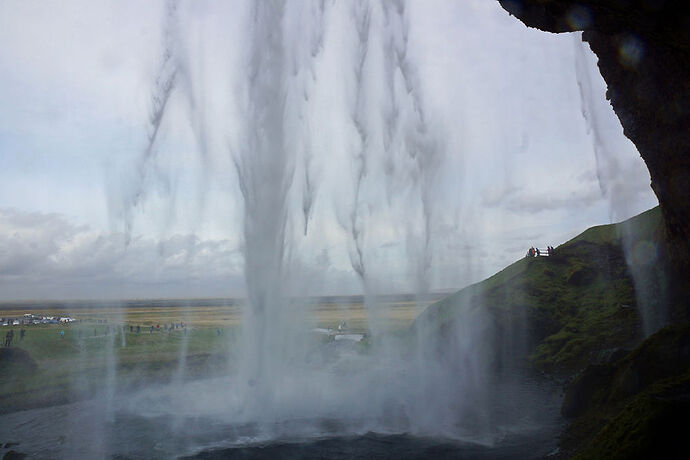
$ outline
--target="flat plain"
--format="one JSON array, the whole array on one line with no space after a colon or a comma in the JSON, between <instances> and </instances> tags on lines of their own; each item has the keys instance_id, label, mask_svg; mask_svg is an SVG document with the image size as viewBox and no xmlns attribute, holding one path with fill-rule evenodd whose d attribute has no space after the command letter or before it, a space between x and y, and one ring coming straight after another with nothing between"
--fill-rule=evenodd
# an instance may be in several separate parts
<instances>
[{"instance_id":1,"label":"flat plain","mask_svg":"<svg viewBox=\"0 0 690 460\"><path fill-rule=\"evenodd\" d=\"M0 334L4 341L7 331L14 330L14 338L10 347L0 347L0 413L62 403L100 395L115 374L116 391L123 391L155 382L168 382L178 378L190 379L209 377L231 371L238 348L238 339L242 318L242 304L238 301L218 299L166 299L162 300L109 303L99 302L15 302L0 305L0 317L26 321L25 314L52 317L68 317L76 320L70 323L0 326ZM426 305L443 296L439 294L417 301L406 296L381 298L367 309L361 296L300 300L293 300L284 306L302 312L307 331L311 331L317 343L333 340L336 334L367 334L371 321L393 333L406 330ZM24 338L19 337L22 329L26 332Z\"/></svg>"}]
</instances>

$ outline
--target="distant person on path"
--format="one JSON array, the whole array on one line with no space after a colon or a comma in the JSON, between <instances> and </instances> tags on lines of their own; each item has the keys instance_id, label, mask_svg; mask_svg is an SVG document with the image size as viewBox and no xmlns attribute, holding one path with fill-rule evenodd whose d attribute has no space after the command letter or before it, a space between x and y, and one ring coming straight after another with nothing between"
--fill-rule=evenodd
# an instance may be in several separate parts
<instances>
[{"instance_id":1,"label":"distant person on path","mask_svg":"<svg viewBox=\"0 0 690 460\"><path fill-rule=\"evenodd\" d=\"M139 333L140 333L140 327L138 324L136 327L136 332Z\"/></svg>"},{"instance_id":2,"label":"distant person on path","mask_svg":"<svg viewBox=\"0 0 690 460\"><path fill-rule=\"evenodd\" d=\"M61 330L60 333L61 338L64 338L64 334L65 336L64 330Z\"/></svg>"},{"instance_id":3,"label":"distant person on path","mask_svg":"<svg viewBox=\"0 0 690 460\"><path fill-rule=\"evenodd\" d=\"M10 347L11 345L12 340L13 336L13 330L11 330L6 333L6 334L4 346L6 347Z\"/></svg>"},{"instance_id":4,"label":"distant person on path","mask_svg":"<svg viewBox=\"0 0 690 460\"><path fill-rule=\"evenodd\" d=\"M23 341L26 332L25 329L21 329L20 332L20 342Z\"/></svg>"},{"instance_id":5,"label":"distant person on path","mask_svg":"<svg viewBox=\"0 0 690 460\"><path fill-rule=\"evenodd\" d=\"M152 333L154 329L154 327L152 324L150 327L150 333Z\"/></svg>"},{"instance_id":6,"label":"distant person on path","mask_svg":"<svg viewBox=\"0 0 690 460\"><path fill-rule=\"evenodd\" d=\"M540 251L537 247L536 249L536 256L539 257L540 255Z\"/></svg>"},{"instance_id":7,"label":"distant person on path","mask_svg":"<svg viewBox=\"0 0 690 460\"><path fill-rule=\"evenodd\" d=\"M133 331L133 327L131 324L129 328L130 328L130 333L134 332Z\"/></svg>"}]
</instances>

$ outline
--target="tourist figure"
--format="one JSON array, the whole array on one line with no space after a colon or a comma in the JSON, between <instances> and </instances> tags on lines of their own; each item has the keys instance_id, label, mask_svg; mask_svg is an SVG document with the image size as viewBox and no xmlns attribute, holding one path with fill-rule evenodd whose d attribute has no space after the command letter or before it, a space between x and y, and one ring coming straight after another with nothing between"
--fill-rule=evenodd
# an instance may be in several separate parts
<instances>
[{"instance_id":1,"label":"tourist figure","mask_svg":"<svg viewBox=\"0 0 690 460\"><path fill-rule=\"evenodd\" d=\"M540 255L540 251L537 247L536 249L536 256L539 257Z\"/></svg>"},{"instance_id":2,"label":"tourist figure","mask_svg":"<svg viewBox=\"0 0 690 460\"><path fill-rule=\"evenodd\" d=\"M64 330L61 330L60 333L61 338L64 338Z\"/></svg>"},{"instance_id":3,"label":"tourist figure","mask_svg":"<svg viewBox=\"0 0 690 460\"><path fill-rule=\"evenodd\" d=\"M11 330L6 333L6 334L4 346L6 347L10 347L13 336L13 331Z\"/></svg>"},{"instance_id":4,"label":"tourist figure","mask_svg":"<svg viewBox=\"0 0 690 460\"><path fill-rule=\"evenodd\" d=\"M25 329L21 329L20 332L20 342L23 341L25 334Z\"/></svg>"},{"instance_id":5,"label":"tourist figure","mask_svg":"<svg viewBox=\"0 0 690 460\"><path fill-rule=\"evenodd\" d=\"M139 333L140 333L140 327L138 324L136 327L136 332Z\"/></svg>"}]
</instances>

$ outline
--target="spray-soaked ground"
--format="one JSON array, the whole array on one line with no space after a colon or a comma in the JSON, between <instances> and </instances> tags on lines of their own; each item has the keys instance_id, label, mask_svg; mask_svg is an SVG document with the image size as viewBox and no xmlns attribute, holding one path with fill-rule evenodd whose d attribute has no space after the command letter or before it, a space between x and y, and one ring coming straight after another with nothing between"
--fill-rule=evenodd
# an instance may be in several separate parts
<instances>
[{"instance_id":1,"label":"spray-soaked ground","mask_svg":"<svg viewBox=\"0 0 690 460\"><path fill-rule=\"evenodd\" d=\"M498 459L503 458L543 458L556 447L556 425L537 426L526 420L524 429L507 433L494 444L484 444L472 439L457 439L359 430L343 430L343 421L324 419L309 421L287 421L270 427L259 427L254 424L233 424L229 421L205 417L177 418L170 414L153 416L117 411L111 421L103 421L95 404L79 404L25 412L7 417L7 422L20 425L10 430L13 439L20 443L12 449L30 454L31 458L259 458L437 458L441 457ZM271 438L262 433L267 428L273 429L279 436Z\"/></svg>"},{"instance_id":2,"label":"spray-soaked ground","mask_svg":"<svg viewBox=\"0 0 690 460\"><path fill-rule=\"evenodd\" d=\"M390 363L377 362L372 354L362 354L351 339L326 344L310 355L307 364L295 364L296 370L270 385L276 391L270 405L247 404L246 396L253 383L239 381L237 376L194 381L175 385L152 386L132 393L61 406L15 413L3 417L0 442L19 442L13 449L40 458L169 458L189 456L203 458L251 457L274 458L328 457L333 458L405 458L447 456L473 458L530 458L544 456L554 449L559 425L558 413L559 399L550 389L535 381L512 375L484 389L481 402L474 394L451 393L425 399L417 379L402 361L389 355ZM448 406L448 411L438 410L439 399Z\"/></svg>"},{"instance_id":3,"label":"spray-soaked ground","mask_svg":"<svg viewBox=\"0 0 690 460\"><path fill-rule=\"evenodd\" d=\"M409 426L408 420L391 415L389 419L321 418L288 419L274 422L235 423L231 414L177 413L177 403L193 404L199 396L190 388L177 388L180 393L171 398L169 389L157 389L116 399L115 404L118 408L107 418L103 405L93 401L16 413L3 417L4 440L19 443L12 449L28 454L33 458L169 458L189 456L195 458L227 458L231 456L270 458L373 458L407 458L447 456L470 458L533 458L545 456L555 448L558 425L553 416L553 407L541 406L543 420L533 414L508 414L519 420L510 426L496 426L491 436L478 436L459 426L455 437L408 433L404 428ZM165 399L165 404L155 408L144 399ZM204 382L213 388L218 382Z\"/></svg>"}]
</instances>

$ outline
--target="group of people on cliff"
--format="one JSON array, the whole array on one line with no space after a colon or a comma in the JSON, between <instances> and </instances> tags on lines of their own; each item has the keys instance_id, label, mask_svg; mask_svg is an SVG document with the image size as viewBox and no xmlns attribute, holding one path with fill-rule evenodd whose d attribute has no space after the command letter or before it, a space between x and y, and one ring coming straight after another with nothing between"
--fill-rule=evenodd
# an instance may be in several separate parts
<instances>
[{"instance_id":1,"label":"group of people on cliff","mask_svg":"<svg viewBox=\"0 0 690 460\"><path fill-rule=\"evenodd\" d=\"M528 251L526 256L527 258L534 257L538 257L542 255L542 253L539 248L531 247ZM554 254L554 248L551 246L547 246L547 256L553 256Z\"/></svg>"}]
</instances>

